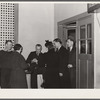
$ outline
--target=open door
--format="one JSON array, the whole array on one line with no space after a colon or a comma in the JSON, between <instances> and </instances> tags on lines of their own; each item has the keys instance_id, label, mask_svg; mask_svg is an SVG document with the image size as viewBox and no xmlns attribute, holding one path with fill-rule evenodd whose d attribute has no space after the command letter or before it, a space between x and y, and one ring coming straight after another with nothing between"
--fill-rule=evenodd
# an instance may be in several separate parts
<instances>
[{"instance_id":1,"label":"open door","mask_svg":"<svg viewBox=\"0 0 100 100\"><path fill-rule=\"evenodd\" d=\"M77 51L78 55L77 63L78 67L77 65L78 70L77 77L78 75L77 79L78 77L78 88L93 88L94 86L94 49L93 34L93 15L88 15L87 13L87 15L79 19L78 20L78 25L77 23L78 28L77 35L77 47L78 47L77 49L78 53Z\"/></svg>"}]
</instances>

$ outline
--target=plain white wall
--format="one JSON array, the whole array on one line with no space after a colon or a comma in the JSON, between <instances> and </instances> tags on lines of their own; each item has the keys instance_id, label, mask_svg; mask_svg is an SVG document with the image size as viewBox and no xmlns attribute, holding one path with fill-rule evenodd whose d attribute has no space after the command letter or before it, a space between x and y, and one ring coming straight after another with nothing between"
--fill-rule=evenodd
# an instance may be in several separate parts
<instances>
[{"instance_id":1,"label":"plain white wall","mask_svg":"<svg viewBox=\"0 0 100 100\"><path fill-rule=\"evenodd\" d=\"M42 44L43 48L43 53L45 50L44 44L46 39L53 40L56 36L57 38L57 22L58 22L65 19L72 17L76 15L84 12L87 11L87 3L59 3L61 4L56 3L52 3L48 2L50 3L19 3L19 33L18 42L21 43L24 48L23 54L26 59L27 57L30 52L34 50L35 44L40 43Z\"/></svg>"},{"instance_id":2,"label":"plain white wall","mask_svg":"<svg viewBox=\"0 0 100 100\"><path fill-rule=\"evenodd\" d=\"M95 88L100 88L100 8L97 12L99 13L94 13L94 56L95 62L94 60L95 64L94 62L95 70L94 68L95 75L95 79L94 77L95 81L94 80L95 84Z\"/></svg>"},{"instance_id":3,"label":"plain white wall","mask_svg":"<svg viewBox=\"0 0 100 100\"><path fill-rule=\"evenodd\" d=\"M24 47L23 54L26 59L27 57L28 56L30 52L35 50L35 45L38 43L42 44L43 48L43 52L45 51L45 47L44 46L45 40L50 39L48 40L53 40L54 38L54 4L50 3L19 3L19 30L18 41L21 45L22 43L23 49Z\"/></svg>"},{"instance_id":4,"label":"plain white wall","mask_svg":"<svg viewBox=\"0 0 100 100\"><path fill-rule=\"evenodd\" d=\"M55 20L54 24L54 28L55 30L54 29L55 35L56 38L57 36L57 22L61 21L65 19L67 19L74 16L82 13L87 11L87 3L70 3L66 2L68 3L55 3L54 8L54 13L55 11L54 18L54 22Z\"/></svg>"}]
</instances>

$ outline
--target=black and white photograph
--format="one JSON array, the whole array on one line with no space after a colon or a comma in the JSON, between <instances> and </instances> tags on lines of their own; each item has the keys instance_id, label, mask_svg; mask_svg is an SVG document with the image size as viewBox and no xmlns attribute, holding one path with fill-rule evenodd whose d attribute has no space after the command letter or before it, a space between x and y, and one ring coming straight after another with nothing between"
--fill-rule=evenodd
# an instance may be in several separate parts
<instances>
[{"instance_id":1,"label":"black and white photograph","mask_svg":"<svg viewBox=\"0 0 100 100\"><path fill-rule=\"evenodd\" d=\"M100 49L99 45L100 41L100 4L95 2L91 3L85 2L64 2L58 3L60 2L0 2L0 89L43 89L96 89L100 89Z\"/></svg>"}]
</instances>

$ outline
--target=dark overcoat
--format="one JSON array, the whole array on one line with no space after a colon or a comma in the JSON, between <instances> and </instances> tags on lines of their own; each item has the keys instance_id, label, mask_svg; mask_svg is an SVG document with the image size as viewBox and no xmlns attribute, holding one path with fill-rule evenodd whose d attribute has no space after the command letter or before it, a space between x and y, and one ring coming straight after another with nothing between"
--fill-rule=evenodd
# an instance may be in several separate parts
<instances>
[{"instance_id":1,"label":"dark overcoat","mask_svg":"<svg viewBox=\"0 0 100 100\"><path fill-rule=\"evenodd\" d=\"M0 78L1 88L10 88L10 81L11 67L12 53L13 52L6 52L8 51L1 50L0 53Z\"/></svg>"},{"instance_id":2,"label":"dark overcoat","mask_svg":"<svg viewBox=\"0 0 100 100\"><path fill-rule=\"evenodd\" d=\"M26 75L25 70L25 68L26 70L28 66L27 65L23 56L17 52L13 52L12 63L12 68L10 78L10 87L13 88L28 88L27 83Z\"/></svg>"},{"instance_id":3,"label":"dark overcoat","mask_svg":"<svg viewBox=\"0 0 100 100\"><path fill-rule=\"evenodd\" d=\"M45 77L44 78L45 82L44 86L46 87L44 88L59 88L59 81L60 83L59 78L59 69L58 62L59 64L58 57L57 53L54 52L54 49L49 50L47 53L44 53L44 57L45 61L44 59L46 66L45 76L44 74Z\"/></svg>"},{"instance_id":4,"label":"dark overcoat","mask_svg":"<svg viewBox=\"0 0 100 100\"><path fill-rule=\"evenodd\" d=\"M67 68L68 62L68 50L66 50L66 48L62 46L61 47L58 52L59 62L59 73L62 73L64 75L60 77L60 87L63 88L70 88L71 83L70 82L70 75L68 67Z\"/></svg>"},{"instance_id":5,"label":"dark overcoat","mask_svg":"<svg viewBox=\"0 0 100 100\"><path fill-rule=\"evenodd\" d=\"M69 50L69 54L68 52L69 55L68 64L72 64L73 67L69 69L70 73L71 84L71 88L75 88L76 86L76 50L75 45L70 52Z\"/></svg>"},{"instance_id":6,"label":"dark overcoat","mask_svg":"<svg viewBox=\"0 0 100 100\"><path fill-rule=\"evenodd\" d=\"M0 59L1 76L1 88L27 88L27 84L26 75L24 70L27 66L25 62L25 60L23 56L16 52L12 52L2 51L0 53L1 58Z\"/></svg>"},{"instance_id":7,"label":"dark overcoat","mask_svg":"<svg viewBox=\"0 0 100 100\"><path fill-rule=\"evenodd\" d=\"M31 52L28 57L26 61L30 66L30 68L29 68L31 72L31 88L37 88L37 74L42 74L43 76L44 70L44 64L43 55L41 52L38 56L36 53L36 51L32 52ZM30 62L35 58L38 60L38 64Z\"/></svg>"}]
</instances>

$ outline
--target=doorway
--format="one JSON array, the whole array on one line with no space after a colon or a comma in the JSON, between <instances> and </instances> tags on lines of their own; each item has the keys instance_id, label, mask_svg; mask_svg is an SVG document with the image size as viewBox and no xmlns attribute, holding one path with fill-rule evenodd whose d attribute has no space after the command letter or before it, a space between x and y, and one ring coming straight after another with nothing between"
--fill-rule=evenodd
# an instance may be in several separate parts
<instances>
[{"instance_id":1,"label":"doorway","mask_svg":"<svg viewBox=\"0 0 100 100\"><path fill-rule=\"evenodd\" d=\"M75 42L76 40L76 28L72 29L68 29L66 34L67 34L66 40L69 36L70 36L74 38ZM66 44L66 46L67 46L67 45Z\"/></svg>"},{"instance_id":2,"label":"doorway","mask_svg":"<svg viewBox=\"0 0 100 100\"><path fill-rule=\"evenodd\" d=\"M75 29L68 29L68 36L70 36L74 37L75 40L76 38L76 33Z\"/></svg>"},{"instance_id":3,"label":"doorway","mask_svg":"<svg viewBox=\"0 0 100 100\"><path fill-rule=\"evenodd\" d=\"M93 18L93 12L92 14L88 14L87 12L82 14L81 14L71 18L58 22L58 38L60 38L61 39L64 46L66 47L66 43L65 41L70 35L74 37L76 41L76 87L79 88L94 88L94 38L93 33L94 29L93 25L94 27Z\"/></svg>"}]
</instances>

